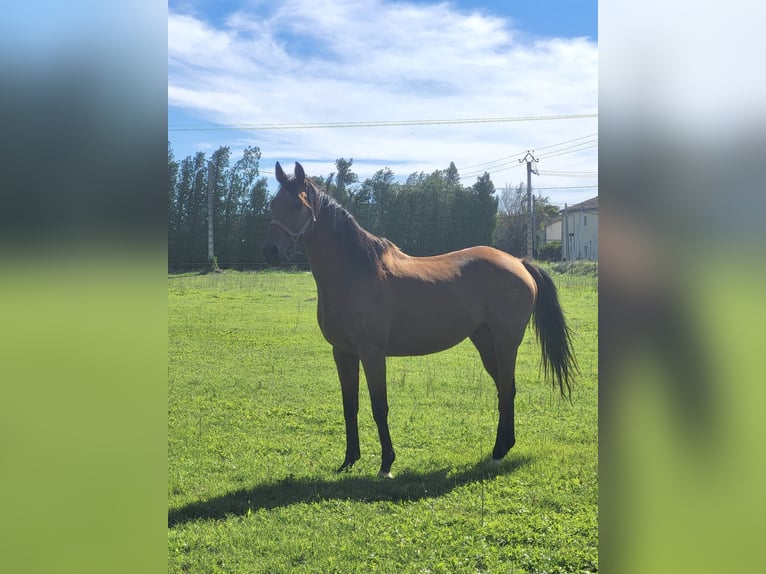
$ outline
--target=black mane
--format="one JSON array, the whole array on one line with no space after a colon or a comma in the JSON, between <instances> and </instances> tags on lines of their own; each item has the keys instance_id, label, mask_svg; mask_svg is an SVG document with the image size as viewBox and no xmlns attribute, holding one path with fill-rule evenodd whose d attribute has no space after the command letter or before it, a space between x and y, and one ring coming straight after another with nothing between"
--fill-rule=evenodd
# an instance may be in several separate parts
<instances>
[{"instance_id":1,"label":"black mane","mask_svg":"<svg viewBox=\"0 0 766 574\"><path fill-rule=\"evenodd\" d=\"M378 275L385 273L382 257L389 249L397 247L389 239L378 237L361 227L352 215L329 195L325 193L312 182L309 182L317 196L317 222L329 222L333 232L340 245L345 248L352 262Z\"/></svg>"}]
</instances>

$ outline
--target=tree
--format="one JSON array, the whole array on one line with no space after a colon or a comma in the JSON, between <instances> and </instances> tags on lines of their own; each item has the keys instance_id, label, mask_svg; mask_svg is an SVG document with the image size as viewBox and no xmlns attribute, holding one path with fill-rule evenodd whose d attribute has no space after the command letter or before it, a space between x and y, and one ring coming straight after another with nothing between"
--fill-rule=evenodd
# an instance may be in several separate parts
<instances>
[{"instance_id":1,"label":"tree","mask_svg":"<svg viewBox=\"0 0 766 574\"><path fill-rule=\"evenodd\" d=\"M375 211L382 209L384 216L376 230L379 235L382 231L405 250L415 255L430 255L474 245L480 233L476 225L482 225L478 218L476 194L473 189L461 187L458 170L453 162L446 170L436 170L429 174L418 172L410 174L403 185L382 185L381 190L387 193L375 201ZM392 182L394 174L389 174Z\"/></svg>"},{"instance_id":2,"label":"tree","mask_svg":"<svg viewBox=\"0 0 766 574\"><path fill-rule=\"evenodd\" d=\"M445 177L445 172L441 170L436 170L424 179L420 185L415 188L415 207L419 220L415 230L417 234L416 253L420 255L432 255L448 250L447 244L450 235L449 222L449 213L452 207L454 190Z\"/></svg>"},{"instance_id":3,"label":"tree","mask_svg":"<svg viewBox=\"0 0 766 574\"><path fill-rule=\"evenodd\" d=\"M526 184L520 183L515 189L505 187L500 197L497 218L497 229L495 235L495 246L519 257L526 256L527 250L527 231L529 222L528 213L529 214ZM548 197L533 197L533 204L535 212L535 232L536 236L534 257L536 257L540 247L544 242L544 231L546 226L558 216L558 210L550 201Z\"/></svg>"},{"instance_id":4,"label":"tree","mask_svg":"<svg viewBox=\"0 0 766 574\"><path fill-rule=\"evenodd\" d=\"M368 199L369 211L366 223L370 231L377 235L385 235L389 226L392 205L396 198L397 187L394 180L394 174L388 167L378 171L363 183L359 193Z\"/></svg>"},{"instance_id":5,"label":"tree","mask_svg":"<svg viewBox=\"0 0 766 574\"><path fill-rule=\"evenodd\" d=\"M449 188L442 170L437 170L428 175L422 172L414 173L409 176L405 185L401 187L396 198L396 207L393 211L391 239L400 244L402 248L414 255L431 255L444 251L445 241L449 234L449 221L447 217L451 200L449 196Z\"/></svg>"},{"instance_id":6,"label":"tree","mask_svg":"<svg viewBox=\"0 0 766 574\"><path fill-rule=\"evenodd\" d=\"M175 197L177 225L176 232L177 242L175 246L175 252L169 254L169 262L185 265L204 264L207 259L207 164L204 152L197 152L193 157L189 156L181 161Z\"/></svg>"},{"instance_id":7,"label":"tree","mask_svg":"<svg viewBox=\"0 0 766 574\"><path fill-rule=\"evenodd\" d=\"M560 218L558 207L550 203L549 197L536 197L534 200L537 239L535 245L535 257L540 258L546 243L546 235L545 231L547 226L555 220ZM560 257L561 252L559 244L558 257Z\"/></svg>"},{"instance_id":8,"label":"tree","mask_svg":"<svg viewBox=\"0 0 766 574\"><path fill-rule=\"evenodd\" d=\"M178 201L178 182L180 166L179 162L175 160L170 141L168 141L168 174L169 178L168 191L168 221L167 225L168 229L168 246L169 260L173 260L171 254L176 254L178 247L178 232L179 224Z\"/></svg>"},{"instance_id":9,"label":"tree","mask_svg":"<svg viewBox=\"0 0 766 574\"><path fill-rule=\"evenodd\" d=\"M493 238L496 225L496 217L498 209L498 200L495 194L495 187L491 179L489 174L485 172L482 176L478 177L472 188L475 205L476 219L474 228L476 235L472 238L476 244L491 245Z\"/></svg>"},{"instance_id":10,"label":"tree","mask_svg":"<svg viewBox=\"0 0 766 574\"><path fill-rule=\"evenodd\" d=\"M258 246L265 235L267 223L268 193L266 177L259 177L259 162L262 154L257 146L245 148L242 158L236 162L231 171L230 184L240 199L240 234L238 238L236 257L236 263L243 263L260 262L262 257Z\"/></svg>"},{"instance_id":11,"label":"tree","mask_svg":"<svg viewBox=\"0 0 766 574\"><path fill-rule=\"evenodd\" d=\"M454 162L450 162L450 164L443 176L446 183L450 186L459 186L460 182L459 174Z\"/></svg>"},{"instance_id":12,"label":"tree","mask_svg":"<svg viewBox=\"0 0 766 574\"><path fill-rule=\"evenodd\" d=\"M526 255L527 242L528 211L526 185L522 182L515 188L505 187L501 193L499 201L495 239L495 246L514 255L521 257Z\"/></svg>"},{"instance_id":13,"label":"tree","mask_svg":"<svg viewBox=\"0 0 766 574\"><path fill-rule=\"evenodd\" d=\"M544 261L557 261L561 259L561 240L556 240L549 243L542 244L538 250L537 259Z\"/></svg>"},{"instance_id":14,"label":"tree","mask_svg":"<svg viewBox=\"0 0 766 574\"><path fill-rule=\"evenodd\" d=\"M267 181L265 177L260 177L255 180L251 188L244 218L244 226L240 249L240 263L263 262L261 251L259 246L265 236L269 220L268 207L268 194Z\"/></svg>"},{"instance_id":15,"label":"tree","mask_svg":"<svg viewBox=\"0 0 766 574\"><path fill-rule=\"evenodd\" d=\"M347 160L343 158L338 158L335 163L337 172L328 178L330 181L334 175L335 183L334 187L328 180L327 190L340 204L351 209L356 189L351 187L358 182L358 175L351 170L353 163L353 158Z\"/></svg>"},{"instance_id":16,"label":"tree","mask_svg":"<svg viewBox=\"0 0 766 574\"><path fill-rule=\"evenodd\" d=\"M397 183L393 172L388 168L380 170L361 184L353 169L353 159L338 158L335 163L337 170L328 177L316 176L311 178L354 215L361 225L377 235L388 237L412 255L429 255L491 242L498 205L490 177L486 173L470 187L463 187L454 161L445 169L427 174L421 171L410 174L405 184ZM223 265L233 265L263 262L258 247L265 235L268 223L268 190L265 178L259 176L260 149L256 146L244 148L242 157L230 168L230 147L221 145L211 156L210 168L204 153L200 152L177 162L168 141L169 188L168 193L168 255L170 263L188 266L203 266L207 261L207 192L208 170L213 176L215 254ZM304 254L296 253L293 262L304 262Z\"/></svg>"},{"instance_id":17,"label":"tree","mask_svg":"<svg viewBox=\"0 0 766 574\"><path fill-rule=\"evenodd\" d=\"M228 181L229 174L230 150L229 146L221 146L211 155L213 184L213 221L214 253L217 260L221 262L229 261L231 257L232 228L236 206L236 201L230 197Z\"/></svg>"}]
</instances>

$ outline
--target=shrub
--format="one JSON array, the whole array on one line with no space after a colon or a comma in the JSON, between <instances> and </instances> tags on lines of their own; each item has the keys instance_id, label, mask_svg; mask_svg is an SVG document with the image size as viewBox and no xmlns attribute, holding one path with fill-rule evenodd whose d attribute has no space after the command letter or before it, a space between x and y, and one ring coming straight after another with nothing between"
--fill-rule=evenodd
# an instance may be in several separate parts
<instances>
[{"instance_id":1,"label":"shrub","mask_svg":"<svg viewBox=\"0 0 766 574\"><path fill-rule=\"evenodd\" d=\"M537 255L537 259L543 261L559 261L561 258L561 241L553 241L539 247Z\"/></svg>"}]
</instances>

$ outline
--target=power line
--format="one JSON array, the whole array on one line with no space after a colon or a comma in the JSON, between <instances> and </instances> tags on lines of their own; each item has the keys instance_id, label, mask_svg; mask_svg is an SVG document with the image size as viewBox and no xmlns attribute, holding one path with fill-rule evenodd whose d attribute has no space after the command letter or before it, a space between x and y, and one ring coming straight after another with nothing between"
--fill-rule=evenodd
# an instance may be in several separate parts
<instances>
[{"instance_id":1,"label":"power line","mask_svg":"<svg viewBox=\"0 0 766 574\"><path fill-rule=\"evenodd\" d=\"M570 153L574 153L595 147L598 147L598 141L592 143L590 142L583 142L583 144L580 144L559 150L540 156L540 159L560 156L561 155L566 155Z\"/></svg>"},{"instance_id":2,"label":"power line","mask_svg":"<svg viewBox=\"0 0 766 574\"><path fill-rule=\"evenodd\" d=\"M596 188L600 187L596 184L596 185L571 186L565 186L543 187L537 187L534 189L538 191L543 190L550 190L573 189L581 189Z\"/></svg>"},{"instance_id":3,"label":"power line","mask_svg":"<svg viewBox=\"0 0 766 574\"><path fill-rule=\"evenodd\" d=\"M490 118L449 119L373 121L312 123L278 124L186 124L168 125L168 131L232 131L247 130L258 131L341 128L386 127L445 125L521 122L582 119L599 117L597 113L590 114L573 114L538 116L525 116Z\"/></svg>"},{"instance_id":4,"label":"power line","mask_svg":"<svg viewBox=\"0 0 766 574\"><path fill-rule=\"evenodd\" d=\"M553 177L596 177L598 174L598 172L577 172L555 171L537 170L539 171L539 175L543 175Z\"/></svg>"},{"instance_id":5,"label":"power line","mask_svg":"<svg viewBox=\"0 0 766 574\"><path fill-rule=\"evenodd\" d=\"M476 164L466 166L462 166L464 170L472 171L476 168L482 166L488 166L488 165L500 162L509 162L510 160L517 159L527 153L528 150L522 150L514 154L493 160ZM591 138L598 135L598 131L594 133L590 134L562 142L545 146L539 148L535 148L535 152L544 149L548 149L581 140Z\"/></svg>"},{"instance_id":6,"label":"power line","mask_svg":"<svg viewBox=\"0 0 766 574\"><path fill-rule=\"evenodd\" d=\"M585 139L592 138L595 136L598 136L598 131L588 135L558 143L559 144L553 144L548 146L544 146L539 148L535 148L535 151L539 151L543 149L548 149L553 147L557 147L561 145Z\"/></svg>"},{"instance_id":7,"label":"power line","mask_svg":"<svg viewBox=\"0 0 766 574\"><path fill-rule=\"evenodd\" d=\"M495 173L505 171L513 168L517 168L522 166L524 164L519 164L517 159L515 158L509 161L490 168L485 169L481 169L477 171L472 171L468 173L461 173L461 177L469 177L478 176L490 171Z\"/></svg>"},{"instance_id":8,"label":"power line","mask_svg":"<svg viewBox=\"0 0 766 574\"><path fill-rule=\"evenodd\" d=\"M487 171L500 172L522 165L517 162L517 157L528 152L526 151L507 157L509 159L501 158L485 164L489 164L497 162L502 162L496 165L477 170L470 170L466 173L461 173L461 177L470 177L480 175ZM548 158L577 152L599 146L596 138L595 140L581 141L572 145L558 149L552 150L546 154L540 155L538 159ZM597 133L556 144L552 144L539 149L548 149L556 147L579 140L583 140L597 136ZM484 164L475 164L479 166Z\"/></svg>"},{"instance_id":9,"label":"power line","mask_svg":"<svg viewBox=\"0 0 766 574\"><path fill-rule=\"evenodd\" d=\"M471 165L467 166L463 166L463 169L471 171L478 167L484 166L488 166L495 163L502 162L508 162L517 159L525 153L526 153L526 150L520 152L494 160L489 161Z\"/></svg>"},{"instance_id":10,"label":"power line","mask_svg":"<svg viewBox=\"0 0 766 574\"><path fill-rule=\"evenodd\" d=\"M599 172L595 171L587 171L565 170L538 170L542 173L550 175L558 175L563 174L570 175L574 174L575 175L595 175Z\"/></svg>"},{"instance_id":11,"label":"power line","mask_svg":"<svg viewBox=\"0 0 766 574\"><path fill-rule=\"evenodd\" d=\"M489 169L494 169L511 163L516 166L515 160L527 153L527 150L522 150L516 153L488 161L471 165L462 166L462 169L468 172L468 176L479 175L471 173L478 167L487 166L478 171L480 173ZM535 148L535 151L557 147L570 143L598 136L597 132L580 137L545 146L539 148ZM593 142L582 142L580 145ZM501 165L491 166L496 163Z\"/></svg>"},{"instance_id":12,"label":"power line","mask_svg":"<svg viewBox=\"0 0 766 574\"><path fill-rule=\"evenodd\" d=\"M471 177L475 175L480 175L487 171L497 173L511 169L522 165L512 160L486 169L470 172L465 174L461 173L461 177ZM541 155L536 159L545 159L578 152L593 148L598 146L597 142L593 143L585 142L589 144L582 147L576 146L571 146L568 148L564 148L559 152L550 153L546 155Z\"/></svg>"}]
</instances>

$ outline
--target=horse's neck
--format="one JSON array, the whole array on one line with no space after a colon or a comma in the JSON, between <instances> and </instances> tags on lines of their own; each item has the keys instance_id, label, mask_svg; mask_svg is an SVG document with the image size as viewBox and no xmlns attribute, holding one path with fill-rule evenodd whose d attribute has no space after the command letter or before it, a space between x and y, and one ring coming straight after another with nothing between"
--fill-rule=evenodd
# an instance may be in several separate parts
<instances>
[{"instance_id":1,"label":"horse's neck","mask_svg":"<svg viewBox=\"0 0 766 574\"><path fill-rule=\"evenodd\" d=\"M314 228L304 238L304 242L307 256L312 273L320 290L336 290L340 291L340 287L346 283L346 276L349 271L349 266L337 240L333 237L332 222L319 219Z\"/></svg>"}]
</instances>

